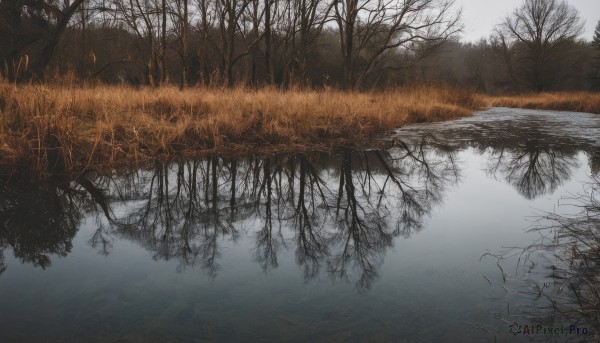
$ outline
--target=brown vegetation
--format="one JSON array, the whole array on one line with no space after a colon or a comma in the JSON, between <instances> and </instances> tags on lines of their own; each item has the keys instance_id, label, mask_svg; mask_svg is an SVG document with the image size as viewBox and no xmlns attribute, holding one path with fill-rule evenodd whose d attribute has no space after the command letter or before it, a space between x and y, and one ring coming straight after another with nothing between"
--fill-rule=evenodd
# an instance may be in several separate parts
<instances>
[{"instance_id":1,"label":"brown vegetation","mask_svg":"<svg viewBox=\"0 0 600 343\"><path fill-rule=\"evenodd\" d=\"M312 150L331 150L341 146L377 146L380 135L408 123L445 120L469 115L484 104L479 97L469 92L444 88L420 88L368 93L352 93L336 91L281 91L274 89L249 90L245 89L222 90L194 88L181 91L173 87L165 87L156 89L100 86L83 88L65 87L0 85L0 175L5 177L17 175L24 179L44 178L53 175L75 175L89 169L101 169L135 165L157 158L167 159L176 156L188 157L213 153L226 153L233 154Z\"/></svg>"},{"instance_id":2,"label":"brown vegetation","mask_svg":"<svg viewBox=\"0 0 600 343\"><path fill-rule=\"evenodd\" d=\"M511 107L522 108L569 111L595 113L600 115L600 92L558 92L554 93L539 93L516 96L490 97L487 100L491 106Z\"/></svg>"}]
</instances>

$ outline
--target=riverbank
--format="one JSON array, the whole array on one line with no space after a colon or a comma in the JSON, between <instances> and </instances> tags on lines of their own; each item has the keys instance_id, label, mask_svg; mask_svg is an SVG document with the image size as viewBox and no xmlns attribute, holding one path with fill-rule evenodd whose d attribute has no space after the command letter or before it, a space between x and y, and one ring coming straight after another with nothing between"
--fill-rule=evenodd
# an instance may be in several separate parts
<instances>
[{"instance_id":1,"label":"riverbank","mask_svg":"<svg viewBox=\"0 0 600 343\"><path fill-rule=\"evenodd\" d=\"M6 177L17 176L24 179L43 178L53 175L77 175L86 170L126 167L140 164L156 159L167 159L178 156L190 157L215 153L230 154L267 153L315 150L332 150L340 146L363 147L374 147L381 143L379 139L385 133L409 123L447 120L469 115L485 106L482 98L471 92L447 88L420 87L365 93L333 91L282 91L274 89L236 89L230 90L193 88L182 91L172 86L157 89L108 86L96 86L87 88L1 85L0 90L0 175Z\"/></svg>"},{"instance_id":2,"label":"riverbank","mask_svg":"<svg viewBox=\"0 0 600 343\"><path fill-rule=\"evenodd\" d=\"M600 92L556 92L554 93L542 93L513 96L506 96L488 97L487 100L490 106L550 110L581 112L600 114Z\"/></svg>"}]
</instances>

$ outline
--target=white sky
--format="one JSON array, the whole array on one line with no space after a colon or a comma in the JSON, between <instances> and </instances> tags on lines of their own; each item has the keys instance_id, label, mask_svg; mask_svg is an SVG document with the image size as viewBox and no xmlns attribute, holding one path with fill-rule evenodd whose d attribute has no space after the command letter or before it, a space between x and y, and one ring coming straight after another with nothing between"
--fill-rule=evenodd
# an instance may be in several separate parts
<instances>
[{"instance_id":1,"label":"white sky","mask_svg":"<svg viewBox=\"0 0 600 343\"><path fill-rule=\"evenodd\" d=\"M462 5L463 13L463 21L465 28L462 37L462 41L477 41L481 38L487 38L492 31L493 27L501 21L504 17L522 4L523 0L455 0L458 6ZM600 18L600 0L567 0L568 3L578 9L582 18L585 22L585 30L582 36L585 40L591 41L593 35L594 29Z\"/></svg>"}]
</instances>

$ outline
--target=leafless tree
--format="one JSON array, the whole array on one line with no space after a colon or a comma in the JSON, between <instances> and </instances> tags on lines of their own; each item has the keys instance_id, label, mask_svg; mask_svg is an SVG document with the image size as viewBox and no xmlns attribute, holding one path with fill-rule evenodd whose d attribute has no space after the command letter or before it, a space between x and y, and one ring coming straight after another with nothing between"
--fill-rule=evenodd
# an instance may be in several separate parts
<instances>
[{"instance_id":1,"label":"leafless tree","mask_svg":"<svg viewBox=\"0 0 600 343\"><path fill-rule=\"evenodd\" d=\"M285 2L281 9L279 30L283 32L284 54L285 58L284 69L285 79L287 84L293 84L301 86L305 86L307 82L309 64L308 59L310 54L315 52L317 45L317 41L327 22L331 19L329 15L332 9L333 2L320 0L296 0Z\"/></svg>"},{"instance_id":2,"label":"leafless tree","mask_svg":"<svg viewBox=\"0 0 600 343\"><path fill-rule=\"evenodd\" d=\"M159 37L157 25L153 23L153 16L159 12L157 6L148 0L143 1L137 0L115 0L114 4L116 8L114 12L117 17L129 26L141 41L145 43L145 54L148 58L145 62L146 77L148 84L155 85L158 72L158 37Z\"/></svg>"},{"instance_id":3,"label":"leafless tree","mask_svg":"<svg viewBox=\"0 0 600 343\"><path fill-rule=\"evenodd\" d=\"M593 63L592 70L589 76L591 80L593 89L600 89L600 22L599 20L594 33L592 43L592 47L593 45L595 51L595 55Z\"/></svg>"},{"instance_id":4,"label":"leafless tree","mask_svg":"<svg viewBox=\"0 0 600 343\"><path fill-rule=\"evenodd\" d=\"M577 9L563 0L524 0L523 4L504 20L497 28L497 32L511 44L518 48L520 58L532 72L530 83L533 90L540 91L547 89L549 85L546 76L553 64L565 51L569 43L573 41L582 33L583 25Z\"/></svg>"},{"instance_id":5,"label":"leafless tree","mask_svg":"<svg viewBox=\"0 0 600 343\"><path fill-rule=\"evenodd\" d=\"M35 0L18 1L14 0L1 0L0 5L0 39L0 58L4 59L5 69L17 58L18 59L25 49L34 43L41 42L41 51L37 57L32 63L32 68L35 75L43 79L46 68L50 62L61 37L67 28L74 15L85 0L79 0L59 2ZM27 10L30 20L24 20L21 14ZM7 69L6 74L12 74Z\"/></svg>"},{"instance_id":6,"label":"leafless tree","mask_svg":"<svg viewBox=\"0 0 600 343\"><path fill-rule=\"evenodd\" d=\"M411 45L429 44L443 42L461 30L460 21L460 11L453 10L454 0L345 0L334 2L334 17L338 27L340 37L344 68L344 84L346 88L359 87L368 75L376 69L385 67L381 64L381 57L386 53L395 49L409 49ZM355 76L357 59L361 58L363 64L360 72Z\"/></svg>"},{"instance_id":7,"label":"leafless tree","mask_svg":"<svg viewBox=\"0 0 600 343\"><path fill-rule=\"evenodd\" d=\"M250 51L259 41L259 37L255 37L252 41L248 41L248 32L242 27L242 19L247 9L251 4L251 0L216 0L214 9L219 25L220 39L220 43L212 41L211 42L219 53L222 61L221 76L223 81L228 87L232 87L235 81L233 73L233 68L240 59L250 53ZM244 49L236 49L237 46L236 41L240 36L245 43Z\"/></svg>"},{"instance_id":8,"label":"leafless tree","mask_svg":"<svg viewBox=\"0 0 600 343\"><path fill-rule=\"evenodd\" d=\"M237 84L307 87L331 86L352 89L404 85L419 82L436 82L469 87L488 92L553 89L590 89L598 83L597 45L575 40L582 29L577 11L563 0L527 0L497 28L491 39L474 44L458 42L456 35L461 30L460 9L454 6L455 0L100 0L0 0L0 69L3 79L19 82L43 77L44 71L50 71L58 78L74 71L82 78L97 78L105 82L122 82L158 86L170 80L184 88L188 85L216 83L231 87Z\"/></svg>"}]
</instances>

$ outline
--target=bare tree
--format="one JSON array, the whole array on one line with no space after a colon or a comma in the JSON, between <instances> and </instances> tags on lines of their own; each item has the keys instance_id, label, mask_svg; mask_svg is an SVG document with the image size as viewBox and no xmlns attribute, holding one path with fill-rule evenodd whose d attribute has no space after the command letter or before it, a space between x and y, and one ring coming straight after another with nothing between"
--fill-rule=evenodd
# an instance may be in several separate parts
<instances>
[{"instance_id":1,"label":"bare tree","mask_svg":"<svg viewBox=\"0 0 600 343\"><path fill-rule=\"evenodd\" d=\"M260 38L256 36L252 41L248 41L247 32L243 29L241 21L248 7L251 3L251 0L217 0L215 3L215 13L219 22L220 40L220 44L211 40L211 42L217 49L221 57L222 63L221 75L223 81L228 87L232 87L234 83L233 67L241 58L247 55L254 46L259 42ZM240 37L246 43L244 49L236 49L236 39Z\"/></svg>"},{"instance_id":2,"label":"bare tree","mask_svg":"<svg viewBox=\"0 0 600 343\"><path fill-rule=\"evenodd\" d=\"M176 49L181 61L180 89L187 87L188 83L190 58L189 54L190 46L190 11L189 0L177 0L172 3L171 17L174 24L173 31L179 42L179 49Z\"/></svg>"},{"instance_id":3,"label":"bare tree","mask_svg":"<svg viewBox=\"0 0 600 343\"><path fill-rule=\"evenodd\" d=\"M4 59L5 66L12 62L29 46L37 42L41 42L41 51L32 64L33 73L43 79L45 69L51 61L60 38L67 28L72 18L84 0L79 0L59 2L35 0L20 1L10 0L1 0L0 5L0 39L0 58ZM7 69L10 78L11 73Z\"/></svg>"},{"instance_id":4,"label":"bare tree","mask_svg":"<svg viewBox=\"0 0 600 343\"><path fill-rule=\"evenodd\" d=\"M346 88L359 87L368 75L376 69L384 67L380 63L384 54L394 49L409 49L411 45L419 45L425 43L439 43L444 41L461 30L459 23L460 17L460 11L453 11L454 0L346 0L334 2L334 17L337 23L340 37L344 68L344 84ZM362 61L362 67L357 78L355 74L356 64L359 57Z\"/></svg>"},{"instance_id":5,"label":"bare tree","mask_svg":"<svg viewBox=\"0 0 600 343\"><path fill-rule=\"evenodd\" d=\"M504 60L512 83L518 93L522 92L521 91L519 81L516 74L514 64L514 48L510 46L507 42L507 38L504 32L498 28L495 28L495 35L493 36L493 40L497 49L501 51Z\"/></svg>"},{"instance_id":6,"label":"bare tree","mask_svg":"<svg viewBox=\"0 0 600 343\"><path fill-rule=\"evenodd\" d=\"M265 11L264 24L265 28L264 30L265 48L264 57L265 55L266 79L267 84L274 84L274 68L272 60L273 49L272 42L272 13L274 5L276 5L276 0L264 0Z\"/></svg>"},{"instance_id":7,"label":"bare tree","mask_svg":"<svg viewBox=\"0 0 600 343\"><path fill-rule=\"evenodd\" d=\"M600 22L599 20L594 33L592 44L593 48L594 46L595 53L591 75L588 77L591 79L592 87L595 89L600 89Z\"/></svg>"},{"instance_id":8,"label":"bare tree","mask_svg":"<svg viewBox=\"0 0 600 343\"><path fill-rule=\"evenodd\" d=\"M188 84L189 62L189 7L189 0L183 0L183 17L181 21L182 41L182 59L183 63L182 73L181 88L185 88Z\"/></svg>"},{"instance_id":9,"label":"bare tree","mask_svg":"<svg viewBox=\"0 0 600 343\"><path fill-rule=\"evenodd\" d=\"M557 89L580 90L600 87L600 26L592 43L575 40L583 29L577 11L564 0L523 0L523 5L496 27L489 43L461 44L453 36L460 31L460 9L454 7L455 0L104 0L0 0L0 71L3 79L19 82L43 77L43 72L51 70L57 77L77 70L79 77L139 85L141 78L147 85L158 86L170 80L183 87L196 82L207 85L212 81L230 87L237 83L247 83L256 86L268 85L309 87L332 86L356 89L402 85L413 82L436 82L476 88L483 91L512 91Z\"/></svg>"},{"instance_id":10,"label":"bare tree","mask_svg":"<svg viewBox=\"0 0 600 343\"><path fill-rule=\"evenodd\" d=\"M282 10L283 14L280 19L282 20L281 30L284 34L284 53L287 61L284 67L284 72L287 83L293 83L297 85L304 86L308 82L309 55L317 50L317 41L326 24L330 19L329 14L334 3L322 0L294 0L285 3Z\"/></svg>"},{"instance_id":11,"label":"bare tree","mask_svg":"<svg viewBox=\"0 0 600 343\"><path fill-rule=\"evenodd\" d=\"M198 30L199 44L197 53L199 65L199 70L198 74L199 82L206 84L208 83L209 79L208 53L207 52L209 44L209 32L212 26L216 16L211 11L211 4L209 0L198 0L197 3L199 14Z\"/></svg>"},{"instance_id":12,"label":"bare tree","mask_svg":"<svg viewBox=\"0 0 600 343\"><path fill-rule=\"evenodd\" d=\"M156 85L156 79L159 71L158 64L158 52L157 46L158 44L159 30L153 22L152 16L158 12L155 4L147 0L143 1L137 0L115 0L114 3L116 7L114 14L129 27L144 44L143 55L147 56L146 65L146 81L152 86Z\"/></svg>"},{"instance_id":13,"label":"bare tree","mask_svg":"<svg viewBox=\"0 0 600 343\"><path fill-rule=\"evenodd\" d=\"M167 82L167 77L166 64L165 60L167 40L166 41L167 33L167 11L166 0L162 0L161 7L162 20L161 21L161 33L160 56L160 62L159 66L160 74L160 80L161 84Z\"/></svg>"},{"instance_id":14,"label":"bare tree","mask_svg":"<svg viewBox=\"0 0 600 343\"><path fill-rule=\"evenodd\" d=\"M520 58L532 72L530 79L531 88L537 91L542 91L547 89L549 85L546 79L546 75L551 68L553 63L565 52L565 48L582 33L583 25L577 9L563 0L524 0L523 4L502 22L496 30L520 50L519 54Z\"/></svg>"}]
</instances>

